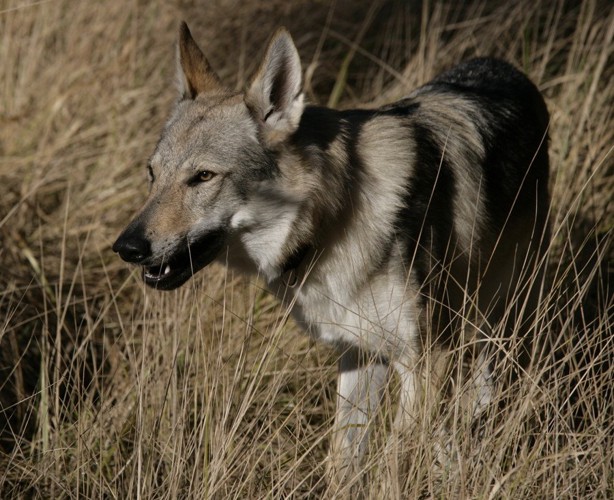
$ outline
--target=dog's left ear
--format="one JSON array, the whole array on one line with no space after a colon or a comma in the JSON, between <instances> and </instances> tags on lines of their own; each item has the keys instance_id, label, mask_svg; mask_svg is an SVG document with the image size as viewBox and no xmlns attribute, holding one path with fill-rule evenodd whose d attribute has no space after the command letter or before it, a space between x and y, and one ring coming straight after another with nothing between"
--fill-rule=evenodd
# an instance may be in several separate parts
<instances>
[{"instance_id":1,"label":"dog's left ear","mask_svg":"<svg viewBox=\"0 0 614 500\"><path fill-rule=\"evenodd\" d=\"M182 21L179 31L179 35L177 57L178 61L177 68L177 75L179 90L182 98L187 99L194 99L197 95L205 93L219 93L225 91L218 77L213 70L203 53L194 40L186 23Z\"/></svg>"},{"instance_id":2,"label":"dog's left ear","mask_svg":"<svg viewBox=\"0 0 614 500\"><path fill-rule=\"evenodd\" d=\"M270 145L274 145L284 140L297 129L303 111L302 74L300 59L290 34L283 27L274 35L269 44L264 59L245 96L246 104L260 125L263 133L264 140Z\"/></svg>"}]
</instances>

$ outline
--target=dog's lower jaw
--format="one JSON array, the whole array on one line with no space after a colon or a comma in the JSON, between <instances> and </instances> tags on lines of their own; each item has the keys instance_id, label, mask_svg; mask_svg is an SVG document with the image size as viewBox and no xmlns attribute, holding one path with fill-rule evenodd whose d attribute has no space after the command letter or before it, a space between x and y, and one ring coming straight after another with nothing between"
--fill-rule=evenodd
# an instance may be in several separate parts
<instances>
[{"instance_id":1,"label":"dog's lower jaw","mask_svg":"<svg viewBox=\"0 0 614 500\"><path fill-rule=\"evenodd\" d=\"M217 257L224 245L225 237L223 230L216 230L203 236L190 243L180 250L157 265L142 267L142 274L145 284L152 288L166 291L173 290L181 286L191 278L194 274L208 265Z\"/></svg>"}]
</instances>

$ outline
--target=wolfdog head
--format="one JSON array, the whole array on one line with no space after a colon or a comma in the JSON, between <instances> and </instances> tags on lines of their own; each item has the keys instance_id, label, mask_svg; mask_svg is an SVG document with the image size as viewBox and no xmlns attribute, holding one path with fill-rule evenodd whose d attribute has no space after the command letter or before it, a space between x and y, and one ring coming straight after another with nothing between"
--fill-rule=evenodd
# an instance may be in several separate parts
<instances>
[{"instance_id":1,"label":"wolfdog head","mask_svg":"<svg viewBox=\"0 0 614 500\"><path fill-rule=\"evenodd\" d=\"M279 273L284 261L296 246L291 231L307 196L297 184L297 176L288 174L285 142L297 129L303 109L300 60L290 35L282 29L271 40L260 68L245 93L234 93L224 88L184 23L180 27L178 50L178 80L180 95L147 167L151 192L144 206L112 246L125 261L142 266L145 284L167 291L178 287L215 258L271 276Z\"/></svg>"}]
</instances>

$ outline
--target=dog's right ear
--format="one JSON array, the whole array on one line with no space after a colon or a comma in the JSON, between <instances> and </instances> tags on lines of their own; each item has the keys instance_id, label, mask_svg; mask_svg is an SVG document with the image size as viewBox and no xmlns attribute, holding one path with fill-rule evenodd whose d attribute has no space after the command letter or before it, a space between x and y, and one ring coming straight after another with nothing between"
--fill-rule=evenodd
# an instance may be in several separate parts
<instances>
[{"instance_id":1,"label":"dog's right ear","mask_svg":"<svg viewBox=\"0 0 614 500\"><path fill-rule=\"evenodd\" d=\"M198 95L204 93L216 93L223 92L224 89L218 77L212 69L208 61L194 40L186 23L182 22L180 26L177 56L177 73L179 90L183 99L193 99Z\"/></svg>"},{"instance_id":2,"label":"dog's right ear","mask_svg":"<svg viewBox=\"0 0 614 500\"><path fill-rule=\"evenodd\" d=\"M290 34L283 27L274 35L269 44L263 61L250 86L245 95L245 103L260 126L263 138L271 146L280 143L297 129L304 108L302 88L302 73L299 55Z\"/></svg>"}]
</instances>

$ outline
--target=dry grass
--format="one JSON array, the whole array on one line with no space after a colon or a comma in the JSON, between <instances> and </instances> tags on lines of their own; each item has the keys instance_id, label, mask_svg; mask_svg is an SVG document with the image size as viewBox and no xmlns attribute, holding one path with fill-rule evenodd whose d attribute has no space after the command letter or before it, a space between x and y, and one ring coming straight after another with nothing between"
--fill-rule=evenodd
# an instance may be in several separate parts
<instances>
[{"instance_id":1,"label":"dry grass","mask_svg":"<svg viewBox=\"0 0 614 500\"><path fill-rule=\"evenodd\" d=\"M0 447L0 498L273 498L332 497L322 479L334 397L334 353L310 344L255 280L240 280L216 267L205 271L182 290L162 295L144 289L137 276L109 251L113 239L146 194L144 166L173 98L174 42L178 21L186 17L226 83L240 87L253 71L265 39L280 23L290 27L303 56L310 100L344 105L371 104L399 96L453 63L476 54L505 57L529 73L546 95L551 114L552 224L554 237L548 256L548 273L539 331L548 352L523 379L504 411L492 410L477 436L459 422L452 444L454 459L444 469L434 467L433 432L425 422L401 442L402 453L373 452L366 467L373 484L367 496L463 498L611 498L614 493L613 295L611 286L614 176L613 72L614 13L609 2L514 1L505 6L476 1L461 8L449 3L362 2L338 1L334 12L323 2L236 2L217 0L198 6L189 3L146 2L0 1Z\"/></svg>"}]
</instances>

